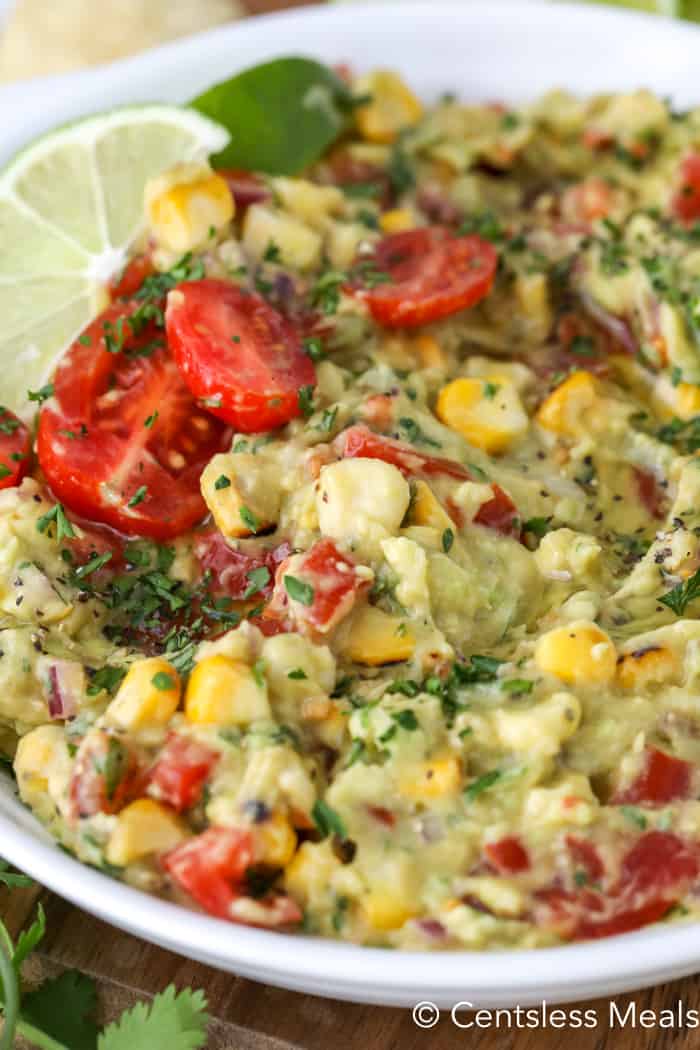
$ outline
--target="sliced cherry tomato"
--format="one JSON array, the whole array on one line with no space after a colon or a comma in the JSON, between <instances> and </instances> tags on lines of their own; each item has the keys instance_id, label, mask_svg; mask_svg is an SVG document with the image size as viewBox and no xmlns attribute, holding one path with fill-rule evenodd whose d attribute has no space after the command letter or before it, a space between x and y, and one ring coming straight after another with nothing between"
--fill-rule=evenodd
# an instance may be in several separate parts
<instances>
[{"instance_id":1,"label":"sliced cherry tomato","mask_svg":"<svg viewBox=\"0 0 700 1050\"><path fill-rule=\"evenodd\" d=\"M679 177L679 185L672 199L671 206L672 214L683 223L690 224L700 219L700 152L693 151L688 153L681 163Z\"/></svg>"},{"instance_id":2,"label":"sliced cherry tomato","mask_svg":"<svg viewBox=\"0 0 700 1050\"><path fill-rule=\"evenodd\" d=\"M149 253L136 254L109 285L109 291L113 300L132 298L141 287L146 278L152 275L156 271Z\"/></svg>"},{"instance_id":3,"label":"sliced cherry tomato","mask_svg":"<svg viewBox=\"0 0 700 1050\"><path fill-rule=\"evenodd\" d=\"M225 281L206 279L185 283L169 294L166 315L168 342L183 376L194 395L206 404L207 410L233 424L241 432L259 432L279 427L300 415L300 389L316 385L316 375L312 360L304 353L297 329L259 295L247 292Z\"/></svg>"},{"instance_id":4,"label":"sliced cherry tomato","mask_svg":"<svg viewBox=\"0 0 700 1050\"><path fill-rule=\"evenodd\" d=\"M225 179L234 198L236 209L239 213L251 205L265 201L272 197L272 192L260 177L251 172L238 169L218 169L217 173Z\"/></svg>"},{"instance_id":5,"label":"sliced cherry tomato","mask_svg":"<svg viewBox=\"0 0 700 1050\"><path fill-rule=\"evenodd\" d=\"M668 501L667 494L660 484L654 473L636 467L632 470L640 500L651 516L658 520L664 518Z\"/></svg>"},{"instance_id":6,"label":"sliced cherry tomato","mask_svg":"<svg viewBox=\"0 0 700 1050\"><path fill-rule=\"evenodd\" d=\"M7 408L0 406L0 489L10 488L18 485L27 472L30 463L31 445L30 433L27 427Z\"/></svg>"},{"instance_id":7,"label":"sliced cherry tomato","mask_svg":"<svg viewBox=\"0 0 700 1050\"><path fill-rule=\"evenodd\" d=\"M291 546L285 542L274 548L265 548L260 546L256 551L247 546L245 550L236 550L229 546L222 534L217 530L210 530L196 537L194 545L194 552L202 569L211 574L211 589L213 593L225 595L235 600L240 600L247 596L258 602L261 597L267 598L271 595L276 570L279 565L291 552ZM251 584L251 573L264 567L268 569L270 579L249 595Z\"/></svg>"},{"instance_id":8,"label":"sliced cherry tomato","mask_svg":"<svg viewBox=\"0 0 700 1050\"><path fill-rule=\"evenodd\" d=\"M378 243L371 258L377 272L388 275L389 280L361 291L375 320L388 327L409 328L420 326L451 315L474 305L487 295L493 283L498 261L497 253L492 244L475 235L456 237L442 227L431 227L412 230L388 236Z\"/></svg>"},{"instance_id":9,"label":"sliced cherry tomato","mask_svg":"<svg viewBox=\"0 0 700 1050\"><path fill-rule=\"evenodd\" d=\"M264 613L278 619L290 615L295 622L321 633L328 633L351 611L360 594L369 587L369 581L358 576L355 563L339 551L331 540L321 539L302 555L285 560L278 568L273 596ZM290 575L305 590L304 599L291 601L288 582Z\"/></svg>"},{"instance_id":10,"label":"sliced cherry tomato","mask_svg":"<svg viewBox=\"0 0 700 1050\"><path fill-rule=\"evenodd\" d=\"M405 476L434 475L445 475L461 480L469 480L471 475L468 469L455 461L446 458L429 456L416 451L411 445L394 439L375 434L365 426L357 425L349 428L338 435L334 445L343 458L360 458L379 459L397 467Z\"/></svg>"},{"instance_id":11,"label":"sliced cherry tomato","mask_svg":"<svg viewBox=\"0 0 700 1050\"><path fill-rule=\"evenodd\" d=\"M499 840L485 844L484 852L488 860L498 872L505 874L515 874L529 870L530 864L528 853L518 838L514 836L508 836Z\"/></svg>"},{"instance_id":12,"label":"sliced cherry tomato","mask_svg":"<svg viewBox=\"0 0 700 1050\"><path fill-rule=\"evenodd\" d=\"M204 785L209 778L220 756L215 751L195 739L175 734L168 741L149 774L149 794L171 806L179 812L192 808L200 799Z\"/></svg>"},{"instance_id":13,"label":"sliced cherry tomato","mask_svg":"<svg viewBox=\"0 0 700 1050\"><path fill-rule=\"evenodd\" d=\"M642 771L628 787L617 791L611 801L613 805L632 804L643 804L651 806L664 805L672 801L687 799L692 796L692 778L693 768L692 764L655 748L648 748L645 753Z\"/></svg>"},{"instance_id":14,"label":"sliced cherry tomato","mask_svg":"<svg viewBox=\"0 0 700 1050\"><path fill-rule=\"evenodd\" d=\"M77 754L69 788L72 811L76 818L90 817L100 812L114 814L139 793L141 778L137 761L124 743L115 736L102 731L92 731L83 739Z\"/></svg>"},{"instance_id":15,"label":"sliced cherry tomato","mask_svg":"<svg viewBox=\"0 0 700 1050\"><path fill-rule=\"evenodd\" d=\"M176 883L208 913L223 918L231 918L231 909L234 902L242 893L241 887L247 870L254 861L254 845L250 832L243 829L220 827L212 827L204 832L184 842L162 858L162 865Z\"/></svg>"},{"instance_id":16,"label":"sliced cherry tomato","mask_svg":"<svg viewBox=\"0 0 700 1050\"><path fill-rule=\"evenodd\" d=\"M54 378L55 395L41 409L38 436L38 459L53 493L71 510L93 521L104 523L128 535L143 535L166 541L187 530L204 517L207 510L198 486L201 471L214 454L228 447L228 429L199 410L162 342L162 331L149 324L134 335L129 321L139 303L115 304L89 326L61 360Z\"/></svg>"}]
</instances>

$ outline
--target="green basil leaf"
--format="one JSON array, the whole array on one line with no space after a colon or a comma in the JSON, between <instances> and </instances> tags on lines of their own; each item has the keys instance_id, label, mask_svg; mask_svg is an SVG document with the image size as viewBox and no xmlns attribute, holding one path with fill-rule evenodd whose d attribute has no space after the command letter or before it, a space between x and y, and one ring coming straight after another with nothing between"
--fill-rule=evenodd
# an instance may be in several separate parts
<instances>
[{"instance_id":1,"label":"green basil leaf","mask_svg":"<svg viewBox=\"0 0 700 1050\"><path fill-rule=\"evenodd\" d=\"M319 159L345 128L347 114L352 105L352 97L346 85L327 67L313 60L300 57L285 57L255 66L213 87L192 101L192 107L226 127L232 135L230 144L212 159L215 166L240 168L274 174L295 175Z\"/></svg>"}]
</instances>

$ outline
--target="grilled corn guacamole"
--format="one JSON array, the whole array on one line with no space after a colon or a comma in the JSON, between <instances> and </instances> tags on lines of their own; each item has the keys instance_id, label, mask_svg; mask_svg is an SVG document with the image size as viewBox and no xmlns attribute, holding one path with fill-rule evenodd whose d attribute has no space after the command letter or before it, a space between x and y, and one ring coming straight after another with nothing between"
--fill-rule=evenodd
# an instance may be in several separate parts
<instances>
[{"instance_id":1,"label":"grilled corn guacamole","mask_svg":"<svg viewBox=\"0 0 700 1050\"><path fill-rule=\"evenodd\" d=\"M700 110L680 114L645 90L582 101L557 91L525 109L465 105L449 96L425 109L398 75L380 71L355 83L354 129L301 179L178 167L147 188L148 233L114 302L133 297L166 341L199 405L194 429L234 422L200 474L203 523L163 540L138 536L138 516L149 503L145 483L129 496L136 527L112 531L55 481L47 451L38 469L0 494L0 715L21 798L67 850L131 885L234 921L410 950L524 948L598 937L697 914L700 834ZM259 380L217 373L204 391L216 311L222 302L241 326L228 329L229 353L254 354L244 367L265 369L292 331L306 368L293 403L269 397L270 423L237 425ZM105 413L114 389L105 381L94 402ZM40 413L57 412L49 389Z\"/></svg>"}]
</instances>

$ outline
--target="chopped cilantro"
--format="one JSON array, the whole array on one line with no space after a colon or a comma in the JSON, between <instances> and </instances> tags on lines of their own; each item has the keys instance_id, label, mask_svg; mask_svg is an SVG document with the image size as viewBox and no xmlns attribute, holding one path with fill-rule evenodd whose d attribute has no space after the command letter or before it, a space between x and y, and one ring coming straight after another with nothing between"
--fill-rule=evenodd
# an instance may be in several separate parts
<instances>
[{"instance_id":1,"label":"chopped cilantro","mask_svg":"<svg viewBox=\"0 0 700 1050\"><path fill-rule=\"evenodd\" d=\"M405 433L408 440L412 443L416 444L418 443L441 449L441 443L430 437L425 432L415 420L409 417L401 417L398 422L400 427Z\"/></svg>"},{"instance_id":2,"label":"chopped cilantro","mask_svg":"<svg viewBox=\"0 0 700 1050\"><path fill-rule=\"evenodd\" d=\"M298 404L299 410L303 418L307 419L313 414L314 410L313 395L314 387L310 385L305 385L300 388L298 392Z\"/></svg>"},{"instance_id":3,"label":"chopped cilantro","mask_svg":"<svg viewBox=\"0 0 700 1050\"><path fill-rule=\"evenodd\" d=\"M145 500L148 490L147 485L141 485L128 502L128 507L135 507Z\"/></svg>"},{"instance_id":4,"label":"chopped cilantro","mask_svg":"<svg viewBox=\"0 0 700 1050\"><path fill-rule=\"evenodd\" d=\"M314 590L311 585L291 575L285 575L283 579L285 588L290 598L295 601L307 607L312 606L314 599Z\"/></svg>"},{"instance_id":5,"label":"chopped cilantro","mask_svg":"<svg viewBox=\"0 0 700 1050\"><path fill-rule=\"evenodd\" d=\"M287 677L293 680L306 680L308 677L305 671L301 668L295 668L288 672Z\"/></svg>"},{"instance_id":6,"label":"chopped cilantro","mask_svg":"<svg viewBox=\"0 0 700 1050\"><path fill-rule=\"evenodd\" d=\"M246 577L249 582L247 587L243 595L243 599L245 600L260 592L269 583L271 578L269 569L265 566L259 566L247 572Z\"/></svg>"},{"instance_id":7,"label":"chopped cilantro","mask_svg":"<svg viewBox=\"0 0 700 1050\"><path fill-rule=\"evenodd\" d=\"M396 712L391 715L392 719L403 729L407 731L416 731L419 727L419 723L413 710L408 709Z\"/></svg>"},{"instance_id":8,"label":"chopped cilantro","mask_svg":"<svg viewBox=\"0 0 700 1050\"><path fill-rule=\"evenodd\" d=\"M214 486L215 490L221 490L230 487L231 483L230 479L226 476L222 474L216 480Z\"/></svg>"},{"instance_id":9,"label":"chopped cilantro","mask_svg":"<svg viewBox=\"0 0 700 1050\"><path fill-rule=\"evenodd\" d=\"M492 787L502 776L501 770L492 770L479 777L468 785L464 792L465 797L470 801L475 799L484 792Z\"/></svg>"},{"instance_id":10,"label":"chopped cilantro","mask_svg":"<svg viewBox=\"0 0 700 1050\"><path fill-rule=\"evenodd\" d=\"M529 694L534 689L534 681L525 679L510 679L501 682L500 684L503 691L513 696L520 696Z\"/></svg>"},{"instance_id":11,"label":"chopped cilantro","mask_svg":"<svg viewBox=\"0 0 700 1050\"><path fill-rule=\"evenodd\" d=\"M243 523L249 530L255 534L258 530L260 526L260 522L256 515L246 506L241 506L239 511L240 517Z\"/></svg>"},{"instance_id":12,"label":"chopped cilantro","mask_svg":"<svg viewBox=\"0 0 700 1050\"><path fill-rule=\"evenodd\" d=\"M144 423L144 427L150 429L154 424L157 420L159 415L158 411L156 410L145 419Z\"/></svg>"},{"instance_id":13,"label":"chopped cilantro","mask_svg":"<svg viewBox=\"0 0 700 1050\"><path fill-rule=\"evenodd\" d=\"M159 671L152 677L151 682L154 687L155 688L160 691L167 691L175 688L175 680L173 676L167 672L163 671Z\"/></svg>"},{"instance_id":14,"label":"chopped cilantro","mask_svg":"<svg viewBox=\"0 0 700 1050\"><path fill-rule=\"evenodd\" d=\"M689 603L700 597L700 568L693 575L683 582L675 586L663 596L659 598L659 602L672 610L678 617L684 614Z\"/></svg>"},{"instance_id":15,"label":"chopped cilantro","mask_svg":"<svg viewBox=\"0 0 700 1050\"><path fill-rule=\"evenodd\" d=\"M454 531L448 527L443 531L441 540L442 544L442 548L445 554L449 553L454 543Z\"/></svg>"},{"instance_id":16,"label":"chopped cilantro","mask_svg":"<svg viewBox=\"0 0 700 1050\"><path fill-rule=\"evenodd\" d=\"M70 522L67 518L62 503L56 503L53 507L38 519L36 523L37 530L42 533L47 532L51 524L55 523L56 529L55 538L59 542L65 538L75 538L75 532Z\"/></svg>"},{"instance_id":17,"label":"chopped cilantro","mask_svg":"<svg viewBox=\"0 0 700 1050\"><path fill-rule=\"evenodd\" d=\"M48 383L36 391L28 390L28 399L33 402L42 403L51 397L54 393L54 387L53 383Z\"/></svg>"},{"instance_id":18,"label":"chopped cilantro","mask_svg":"<svg viewBox=\"0 0 700 1050\"><path fill-rule=\"evenodd\" d=\"M322 838L326 838L330 835L337 835L341 840L347 838L347 833L345 825L339 814L329 805L324 801L318 798L313 806L311 814L315 824Z\"/></svg>"}]
</instances>

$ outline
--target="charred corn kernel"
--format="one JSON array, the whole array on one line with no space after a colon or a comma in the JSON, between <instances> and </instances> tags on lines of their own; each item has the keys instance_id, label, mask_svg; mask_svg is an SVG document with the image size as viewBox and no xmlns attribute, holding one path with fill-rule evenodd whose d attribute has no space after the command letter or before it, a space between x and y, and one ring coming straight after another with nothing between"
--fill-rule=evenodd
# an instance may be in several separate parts
<instances>
[{"instance_id":1,"label":"charred corn kernel","mask_svg":"<svg viewBox=\"0 0 700 1050\"><path fill-rule=\"evenodd\" d=\"M357 126L363 138L374 143L392 143L400 131L418 121L422 115L423 108L420 102L396 73L383 70L378 70L360 79L355 86L356 94L370 96L368 103L357 108L356 113Z\"/></svg>"},{"instance_id":2,"label":"charred corn kernel","mask_svg":"<svg viewBox=\"0 0 700 1050\"><path fill-rule=\"evenodd\" d=\"M412 492L413 496L410 508L411 523L416 525L427 526L438 529L442 532L448 528L456 528L454 523L436 497L427 483L421 480L417 480L413 484Z\"/></svg>"},{"instance_id":3,"label":"charred corn kernel","mask_svg":"<svg viewBox=\"0 0 700 1050\"><path fill-rule=\"evenodd\" d=\"M381 230L386 234L392 234L406 231L414 228L416 224L413 214L409 209L403 208L399 208L386 211L381 214L379 220Z\"/></svg>"},{"instance_id":4,"label":"charred corn kernel","mask_svg":"<svg viewBox=\"0 0 700 1050\"><path fill-rule=\"evenodd\" d=\"M428 335L420 335L414 339L413 343L423 367L428 368L447 368L447 359L444 352L435 338Z\"/></svg>"},{"instance_id":5,"label":"charred corn kernel","mask_svg":"<svg viewBox=\"0 0 700 1050\"><path fill-rule=\"evenodd\" d=\"M275 524L279 513L280 503L279 475L276 467L265 458L251 453L220 453L211 459L201 475L200 484L203 497L220 531L227 537L241 538L253 535Z\"/></svg>"},{"instance_id":6,"label":"charred corn kernel","mask_svg":"<svg viewBox=\"0 0 700 1050\"><path fill-rule=\"evenodd\" d=\"M234 216L235 206L231 192L224 178L213 172L207 165L191 164L179 166L148 182L145 191L145 207L149 226L159 246L171 252L182 253L204 246L211 239L211 233L226 226Z\"/></svg>"},{"instance_id":7,"label":"charred corn kernel","mask_svg":"<svg viewBox=\"0 0 700 1050\"><path fill-rule=\"evenodd\" d=\"M285 869L284 881L286 890L300 903L306 904L312 899L321 897L327 893L328 887L335 872L340 866L340 861L334 854L329 839L319 843L303 842Z\"/></svg>"},{"instance_id":8,"label":"charred corn kernel","mask_svg":"<svg viewBox=\"0 0 700 1050\"><path fill-rule=\"evenodd\" d=\"M541 405L536 415L536 420L543 428L564 436L575 436L581 430L581 419L584 413L594 405L596 398L596 385L593 377L589 372L582 371L573 373L551 393Z\"/></svg>"},{"instance_id":9,"label":"charred corn kernel","mask_svg":"<svg viewBox=\"0 0 700 1050\"><path fill-rule=\"evenodd\" d=\"M245 250L256 260L261 260L272 244L278 249L278 261L289 267L303 271L311 269L321 262L322 240L321 235L294 215L288 214L263 204L254 204L248 208L244 221L242 242Z\"/></svg>"},{"instance_id":10,"label":"charred corn kernel","mask_svg":"<svg viewBox=\"0 0 700 1050\"><path fill-rule=\"evenodd\" d=\"M25 800L30 796L47 791L49 773L61 751L66 751L66 745L63 728L56 725L43 725L32 730L19 740L14 763L14 768L21 797Z\"/></svg>"},{"instance_id":11,"label":"charred corn kernel","mask_svg":"<svg viewBox=\"0 0 700 1050\"><path fill-rule=\"evenodd\" d=\"M670 649L660 646L651 645L623 655L618 663L617 674L618 680L621 686L626 689L642 689L651 684L658 684L669 681L677 675L679 668L675 653Z\"/></svg>"},{"instance_id":12,"label":"charred corn kernel","mask_svg":"<svg viewBox=\"0 0 700 1050\"><path fill-rule=\"evenodd\" d=\"M105 711L104 719L107 724L123 729L132 729L150 726L162 726L167 724L179 705L181 693L180 677L176 669L166 660L159 656L136 661L130 668L115 697Z\"/></svg>"},{"instance_id":13,"label":"charred corn kernel","mask_svg":"<svg viewBox=\"0 0 700 1050\"><path fill-rule=\"evenodd\" d=\"M416 767L411 767L410 771L399 778L399 790L401 794L416 801L433 800L455 795L458 791L462 782L462 773L460 761L456 756L447 755L427 761Z\"/></svg>"},{"instance_id":14,"label":"charred corn kernel","mask_svg":"<svg viewBox=\"0 0 700 1050\"><path fill-rule=\"evenodd\" d=\"M501 452L527 432L529 421L514 385L504 377L494 376L486 378L462 378L454 380L442 389L437 400L436 412L441 421L461 434L470 443L489 453Z\"/></svg>"},{"instance_id":15,"label":"charred corn kernel","mask_svg":"<svg viewBox=\"0 0 700 1050\"><path fill-rule=\"evenodd\" d=\"M410 659L415 648L416 640L412 631L400 617L392 616L373 606L367 605L360 609L354 617L350 627L346 645L347 655L354 661L366 666L375 666Z\"/></svg>"},{"instance_id":16,"label":"charred corn kernel","mask_svg":"<svg viewBox=\"0 0 700 1050\"><path fill-rule=\"evenodd\" d=\"M256 856L257 861L273 867L285 868L294 856L297 844L297 836L288 819L282 813L274 813L269 819L253 827Z\"/></svg>"},{"instance_id":17,"label":"charred corn kernel","mask_svg":"<svg viewBox=\"0 0 700 1050\"><path fill-rule=\"evenodd\" d=\"M416 914L416 909L396 892L395 887L373 887L362 900L361 909L363 916L370 927L384 931L400 928L411 918Z\"/></svg>"},{"instance_id":18,"label":"charred corn kernel","mask_svg":"<svg viewBox=\"0 0 700 1050\"><path fill-rule=\"evenodd\" d=\"M151 799L140 799L128 805L118 815L116 825L108 841L105 854L107 861L116 866L123 867L149 855L162 853L172 849L188 835L188 828L171 809Z\"/></svg>"},{"instance_id":19,"label":"charred corn kernel","mask_svg":"<svg viewBox=\"0 0 700 1050\"><path fill-rule=\"evenodd\" d=\"M534 655L537 666L543 671L553 675L568 683L580 684L591 683L605 683L611 681L616 673L617 657L615 646L607 634L591 621L577 621L547 632L538 640Z\"/></svg>"},{"instance_id":20,"label":"charred corn kernel","mask_svg":"<svg viewBox=\"0 0 700 1050\"><path fill-rule=\"evenodd\" d=\"M196 664L189 679L185 699L185 714L188 721L197 724L247 724L270 716L266 685L246 664L223 655L208 656Z\"/></svg>"}]
</instances>

